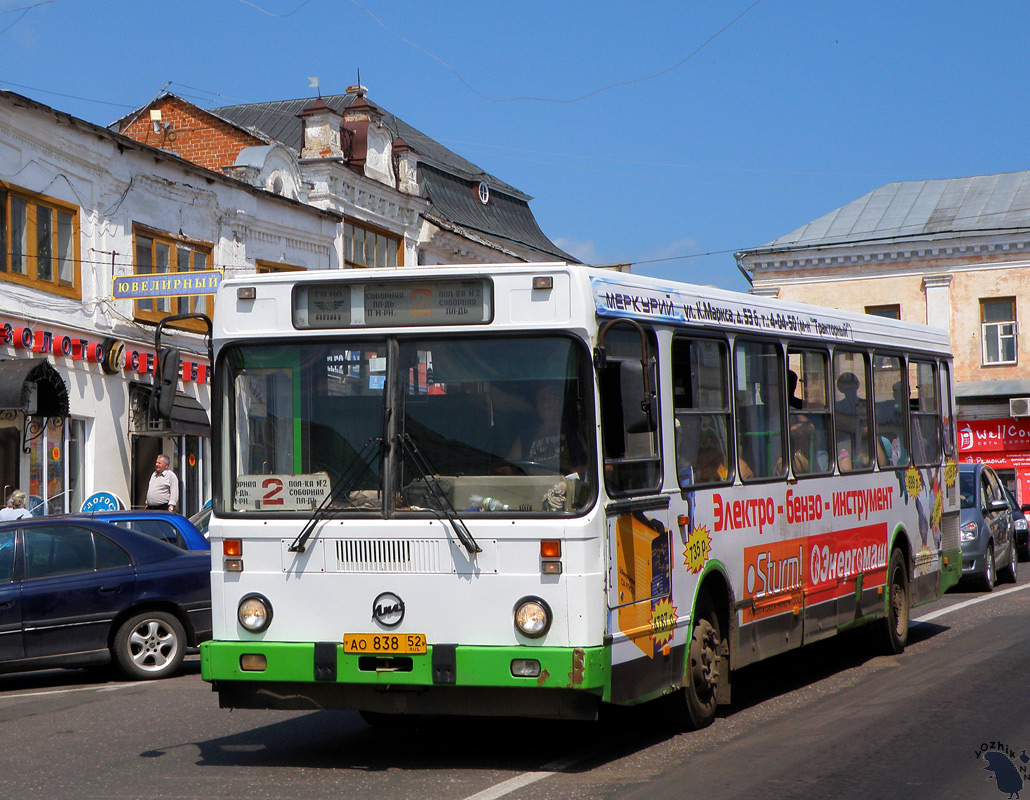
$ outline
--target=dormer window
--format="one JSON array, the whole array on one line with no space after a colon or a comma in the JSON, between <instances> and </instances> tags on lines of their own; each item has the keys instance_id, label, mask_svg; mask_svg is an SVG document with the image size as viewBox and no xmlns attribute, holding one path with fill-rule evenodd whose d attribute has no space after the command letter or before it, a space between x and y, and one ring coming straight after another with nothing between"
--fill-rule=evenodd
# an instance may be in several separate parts
<instances>
[{"instance_id":1,"label":"dormer window","mask_svg":"<svg viewBox=\"0 0 1030 800\"><path fill-rule=\"evenodd\" d=\"M485 205L489 203L490 191L489 186L485 181L481 181L478 186L478 196L481 204Z\"/></svg>"}]
</instances>

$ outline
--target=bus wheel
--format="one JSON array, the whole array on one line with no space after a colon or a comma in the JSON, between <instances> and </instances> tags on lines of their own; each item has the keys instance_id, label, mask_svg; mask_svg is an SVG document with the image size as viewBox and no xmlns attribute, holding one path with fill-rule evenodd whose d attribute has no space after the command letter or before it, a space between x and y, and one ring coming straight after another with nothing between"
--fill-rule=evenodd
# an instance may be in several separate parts
<instances>
[{"instance_id":1,"label":"bus wheel","mask_svg":"<svg viewBox=\"0 0 1030 800\"><path fill-rule=\"evenodd\" d=\"M688 654L689 661L685 687L675 695L678 721L691 729L701 729L711 724L715 716L717 703L716 699L720 670L719 648L721 640L718 618L708 599L703 597L696 608Z\"/></svg>"},{"instance_id":2,"label":"bus wheel","mask_svg":"<svg viewBox=\"0 0 1030 800\"><path fill-rule=\"evenodd\" d=\"M906 646L909 627L909 595L908 576L904 556L901 550L896 549L892 554L889 563L887 578L888 601L887 616L882 622L884 635L883 639L887 653L893 655L900 654Z\"/></svg>"}]
</instances>

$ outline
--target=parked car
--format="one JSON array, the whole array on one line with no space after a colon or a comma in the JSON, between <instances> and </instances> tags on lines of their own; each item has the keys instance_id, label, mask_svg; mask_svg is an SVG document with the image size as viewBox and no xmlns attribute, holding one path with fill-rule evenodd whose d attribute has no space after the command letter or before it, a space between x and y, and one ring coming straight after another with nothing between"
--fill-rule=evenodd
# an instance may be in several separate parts
<instances>
[{"instance_id":1,"label":"parked car","mask_svg":"<svg viewBox=\"0 0 1030 800\"><path fill-rule=\"evenodd\" d=\"M1018 503L1013 493L1005 485L1004 489L1006 497L1013 515L1015 543L1018 559L1024 561L1030 560L1030 522L1025 515L1024 510Z\"/></svg>"},{"instance_id":2,"label":"parked car","mask_svg":"<svg viewBox=\"0 0 1030 800\"><path fill-rule=\"evenodd\" d=\"M190 520L179 514L150 510L134 510L108 511L89 512L89 518L102 520L123 528L134 530L172 544L184 550L210 550L210 545L204 536Z\"/></svg>"},{"instance_id":3,"label":"parked car","mask_svg":"<svg viewBox=\"0 0 1030 800\"><path fill-rule=\"evenodd\" d=\"M204 537L205 539L209 539L209 527L212 510L210 500L202 509L190 517L189 520Z\"/></svg>"},{"instance_id":4,"label":"parked car","mask_svg":"<svg viewBox=\"0 0 1030 800\"><path fill-rule=\"evenodd\" d=\"M1016 581L1018 562L1016 550L1014 518L1002 483L991 467L978 464L960 464L959 477L961 501L961 514L960 521L963 577L979 580L988 591L992 590L1000 575L1003 580Z\"/></svg>"},{"instance_id":5,"label":"parked car","mask_svg":"<svg viewBox=\"0 0 1030 800\"><path fill-rule=\"evenodd\" d=\"M0 525L0 673L59 667L79 667L115 663L128 678L142 680L163 678L177 672L187 647L194 647L211 636L210 554L187 552L158 539L98 520L68 516L24 519Z\"/></svg>"}]
</instances>

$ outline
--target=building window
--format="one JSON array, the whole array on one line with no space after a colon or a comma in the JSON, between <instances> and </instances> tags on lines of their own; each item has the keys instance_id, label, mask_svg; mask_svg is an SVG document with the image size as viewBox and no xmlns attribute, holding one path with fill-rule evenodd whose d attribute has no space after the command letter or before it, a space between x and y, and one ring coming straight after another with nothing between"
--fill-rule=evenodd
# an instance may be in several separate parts
<instances>
[{"instance_id":1,"label":"building window","mask_svg":"<svg viewBox=\"0 0 1030 800\"><path fill-rule=\"evenodd\" d=\"M982 333L983 364L1013 364L1017 362L1016 334L1015 298L980 300Z\"/></svg>"},{"instance_id":2,"label":"building window","mask_svg":"<svg viewBox=\"0 0 1030 800\"><path fill-rule=\"evenodd\" d=\"M34 193L23 193L13 188L0 188L0 279L77 299L81 298L79 255L79 222L78 209Z\"/></svg>"},{"instance_id":3,"label":"building window","mask_svg":"<svg viewBox=\"0 0 1030 800\"><path fill-rule=\"evenodd\" d=\"M138 227L134 230L136 262L135 273L143 275L200 272L211 271L211 245L193 242ZM169 315L192 313L212 315L214 294L146 298L135 300L135 315L138 320L157 322ZM188 321L182 327L193 327Z\"/></svg>"},{"instance_id":4,"label":"building window","mask_svg":"<svg viewBox=\"0 0 1030 800\"><path fill-rule=\"evenodd\" d=\"M403 250L400 237L389 233L350 221L346 221L344 227L345 238L344 245L344 259L347 267L394 267L403 265Z\"/></svg>"},{"instance_id":5,"label":"building window","mask_svg":"<svg viewBox=\"0 0 1030 800\"><path fill-rule=\"evenodd\" d=\"M259 260L256 261L256 268L255 270L257 274L268 274L277 272L298 271L304 271L304 267L282 263Z\"/></svg>"},{"instance_id":6,"label":"building window","mask_svg":"<svg viewBox=\"0 0 1030 800\"><path fill-rule=\"evenodd\" d=\"M891 319L901 320L900 311L900 305L894 304L892 305L887 305L865 306L865 314Z\"/></svg>"}]
</instances>

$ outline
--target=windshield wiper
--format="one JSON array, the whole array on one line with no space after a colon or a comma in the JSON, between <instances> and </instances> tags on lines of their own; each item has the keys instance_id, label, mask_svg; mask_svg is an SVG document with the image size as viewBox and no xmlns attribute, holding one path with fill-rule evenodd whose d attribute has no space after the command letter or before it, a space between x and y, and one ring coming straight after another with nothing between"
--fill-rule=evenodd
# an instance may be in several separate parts
<instances>
[{"instance_id":1,"label":"windshield wiper","mask_svg":"<svg viewBox=\"0 0 1030 800\"><path fill-rule=\"evenodd\" d=\"M437 504L440 511L450 524L455 534L470 555L474 555L482 550L458 514L436 477L435 472L411 435L407 433L402 433L397 435L404 451L409 455L417 470L421 473L420 477L425 482Z\"/></svg>"},{"instance_id":2,"label":"windshield wiper","mask_svg":"<svg viewBox=\"0 0 1030 800\"><path fill-rule=\"evenodd\" d=\"M361 451L351 463L349 468L341 477L337 484L314 511L302 530L288 548L288 552L304 552L306 543L313 533L318 523L328 516L334 503L348 495L358 477L366 470L371 470L372 466L370 461L378 452L382 444L382 438L374 437L367 440Z\"/></svg>"}]
</instances>

